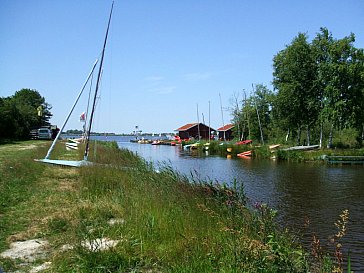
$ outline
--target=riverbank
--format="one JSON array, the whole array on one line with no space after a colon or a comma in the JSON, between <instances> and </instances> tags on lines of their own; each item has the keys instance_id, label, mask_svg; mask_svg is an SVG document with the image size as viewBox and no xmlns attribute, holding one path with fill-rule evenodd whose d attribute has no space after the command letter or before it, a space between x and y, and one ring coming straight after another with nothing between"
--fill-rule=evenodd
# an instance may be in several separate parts
<instances>
[{"instance_id":1,"label":"riverbank","mask_svg":"<svg viewBox=\"0 0 364 273\"><path fill-rule=\"evenodd\" d=\"M19 270L28 272L36 267L48 268L45 272L240 272L313 272L323 270L330 271L334 268L327 257L321 254L313 257L302 249L295 238L285 230L279 230L274 221L275 212L263 204L254 204L254 208L248 204L242 188L228 189L221 186L208 185L208 181L191 181L171 170L168 166L156 172L150 164L126 150L116 149L116 145L98 146L96 161L102 164L76 169L45 165L32 161L45 155L46 149L44 142L31 143L31 149L23 149L25 142L10 148L0 147L8 152L0 158L0 167L3 174L0 181L1 201L0 253L6 252L13 243L35 240L42 243L35 254L15 260L10 256L0 258L1 267L7 272ZM81 155L74 151L66 151L60 145L55 152L63 158L77 159Z\"/></svg>"},{"instance_id":2,"label":"riverbank","mask_svg":"<svg viewBox=\"0 0 364 273\"><path fill-rule=\"evenodd\" d=\"M202 141L197 142L193 141L188 142L182 142L183 149L192 149L197 153L202 155L207 153L210 155L219 155L225 157L231 157L235 158L242 154L249 152L248 156L252 158L267 159L282 160L294 162L320 162L324 163L327 156L364 156L364 148L352 149L326 149L328 148L319 149L315 147L312 149L304 149L310 146L298 146L297 149L292 149L292 147L287 145L274 144L270 145L254 145L251 143L244 145L237 145L236 142L232 142L210 141L212 142Z\"/></svg>"}]
</instances>

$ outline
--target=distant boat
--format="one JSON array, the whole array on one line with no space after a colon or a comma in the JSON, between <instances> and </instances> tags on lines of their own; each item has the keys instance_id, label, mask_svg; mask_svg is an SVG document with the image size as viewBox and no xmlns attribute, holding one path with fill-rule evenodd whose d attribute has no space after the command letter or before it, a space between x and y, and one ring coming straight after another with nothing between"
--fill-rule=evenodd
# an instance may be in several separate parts
<instances>
[{"instance_id":1,"label":"distant boat","mask_svg":"<svg viewBox=\"0 0 364 273\"><path fill-rule=\"evenodd\" d=\"M245 141L240 141L236 142L236 145L245 145L253 143L252 142L252 140L243 140Z\"/></svg>"},{"instance_id":2,"label":"distant boat","mask_svg":"<svg viewBox=\"0 0 364 273\"><path fill-rule=\"evenodd\" d=\"M138 140L137 142L140 144L148 144L152 143L152 140L141 138L143 139Z\"/></svg>"},{"instance_id":3,"label":"distant boat","mask_svg":"<svg viewBox=\"0 0 364 273\"><path fill-rule=\"evenodd\" d=\"M319 145L310 145L308 146L295 146L283 149L281 150L286 151L305 151L317 149L319 148Z\"/></svg>"},{"instance_id":4,"label":"distant boat","mask_svg":"<svg viewBox=\"0 0 364 273\"><path fill-rule=\"evenodd\" d=\"M252 156L252 151L250 150L248 151L247 151L237 154L238 157L248 157Z\"/></svg>"},{"instance_id":5,"label":"distant boat","mask_svg":"<svg viewBox=\"0 0 364 273\"><path fill-rule=\"evenodd\" d=\"M274 149L278 148L280 145L281 144L276 144L272 145L269 145L269 149L273 150Z\"/></svg>"}]
</instances>

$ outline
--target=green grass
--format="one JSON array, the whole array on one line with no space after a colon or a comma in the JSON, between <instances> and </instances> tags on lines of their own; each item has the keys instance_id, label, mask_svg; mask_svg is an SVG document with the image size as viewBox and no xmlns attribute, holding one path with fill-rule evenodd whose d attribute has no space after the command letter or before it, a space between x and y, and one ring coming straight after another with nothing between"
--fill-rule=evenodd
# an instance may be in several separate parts
<instances>
[{"instance_id":1,"label":"green grass","mask_svg":"<svg viewBox=\"0 0 364 273\"><path fill-rule=\"evenodd\" d=\"M311 263L309 256L297 242L297 238L276 226L274 218L276 212L262 204L248 210L242 185L237 185L232 189L198 180L190 181L183 175L177 173L167 166L157 173L151 165L127 150L120 150L109 144L109 146L99 145L96 160L99 164L78 169L50 166L34 162L32 158L40 158L45 152L44 148L16 151L8 154L14 158L9 161L1 161L1 169L6 171L1 180L0 188L3 195L1 211L0 242L0 251L5 250L10 242L35 238L44 238L50 242L49 254L34 263L39 264L45 261L52 261L51 269L44 272L309 272L313 268L319 272L324 265ZM88 250L84 245L100 238L106 238L119 241L117 245L109 250L99 251ZM22 262L0 259L0 264L6 272L24 268ZM76 159L83 156L77 152L67 152L59 145L55 153L59 156Z\"/></svg>"}]
</instances>

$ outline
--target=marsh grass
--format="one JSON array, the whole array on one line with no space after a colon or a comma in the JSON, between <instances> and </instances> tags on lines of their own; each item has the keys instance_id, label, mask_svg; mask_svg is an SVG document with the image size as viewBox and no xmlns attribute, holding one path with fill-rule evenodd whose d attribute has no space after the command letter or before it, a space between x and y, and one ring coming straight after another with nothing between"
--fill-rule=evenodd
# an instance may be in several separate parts
<instances>
[{"instance_id":1,"label":"marsh grass","mask_svg":"<svg viewBox=\"0 0 364 273\"><path fill-rule=\"evenodd\" d=\"M200 180L197 174L190 179L176 172L167 165L160 167L158 171L151 165L127 150L118 150L114 144L98 145L96 158L92 156L98 164L77 169L45 165L33 162L32 158L39 158L39 154L45 153L44 148L23 152L13 161L0 164L7 172L2 178L0 187L10 201L3 202L1 208L0 251L5 250L9 242L34 238L46 238L51 243L50 255L35 262L52 261L52 268L45 272L309 272L312 267L309 262L308 254L296 243L296 238L284 230L280 230L275 224L275 211L262 204L248 205L242 184L235 180L232 188L210 181ZM117 244L102 251L100 244L88 249L85 244L91 245L101 239L114 240ZM21 262L0 259L4 270L13 271L22 267ZM56 154L69 158L78 158L83 156L77 152L70 153L62 150L63 146L58 146Z\"/></svg>"}]
</instances>

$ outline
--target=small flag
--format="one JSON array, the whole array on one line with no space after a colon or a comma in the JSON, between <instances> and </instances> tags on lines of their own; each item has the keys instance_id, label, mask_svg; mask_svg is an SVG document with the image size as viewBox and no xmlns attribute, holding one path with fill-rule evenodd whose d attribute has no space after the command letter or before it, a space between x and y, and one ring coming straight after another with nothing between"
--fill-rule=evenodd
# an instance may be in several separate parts
<instances>
[{"instance_id":1,"label":"small flag","mask_svg":"<svg viewBox=\"0 0 364 273\"><path fill-rule=\"evenodd\" d=\"M85 117L85 112L83 112L80 116L80 121L85 121L86 115Z\"/></svg>"}]
</instances>

